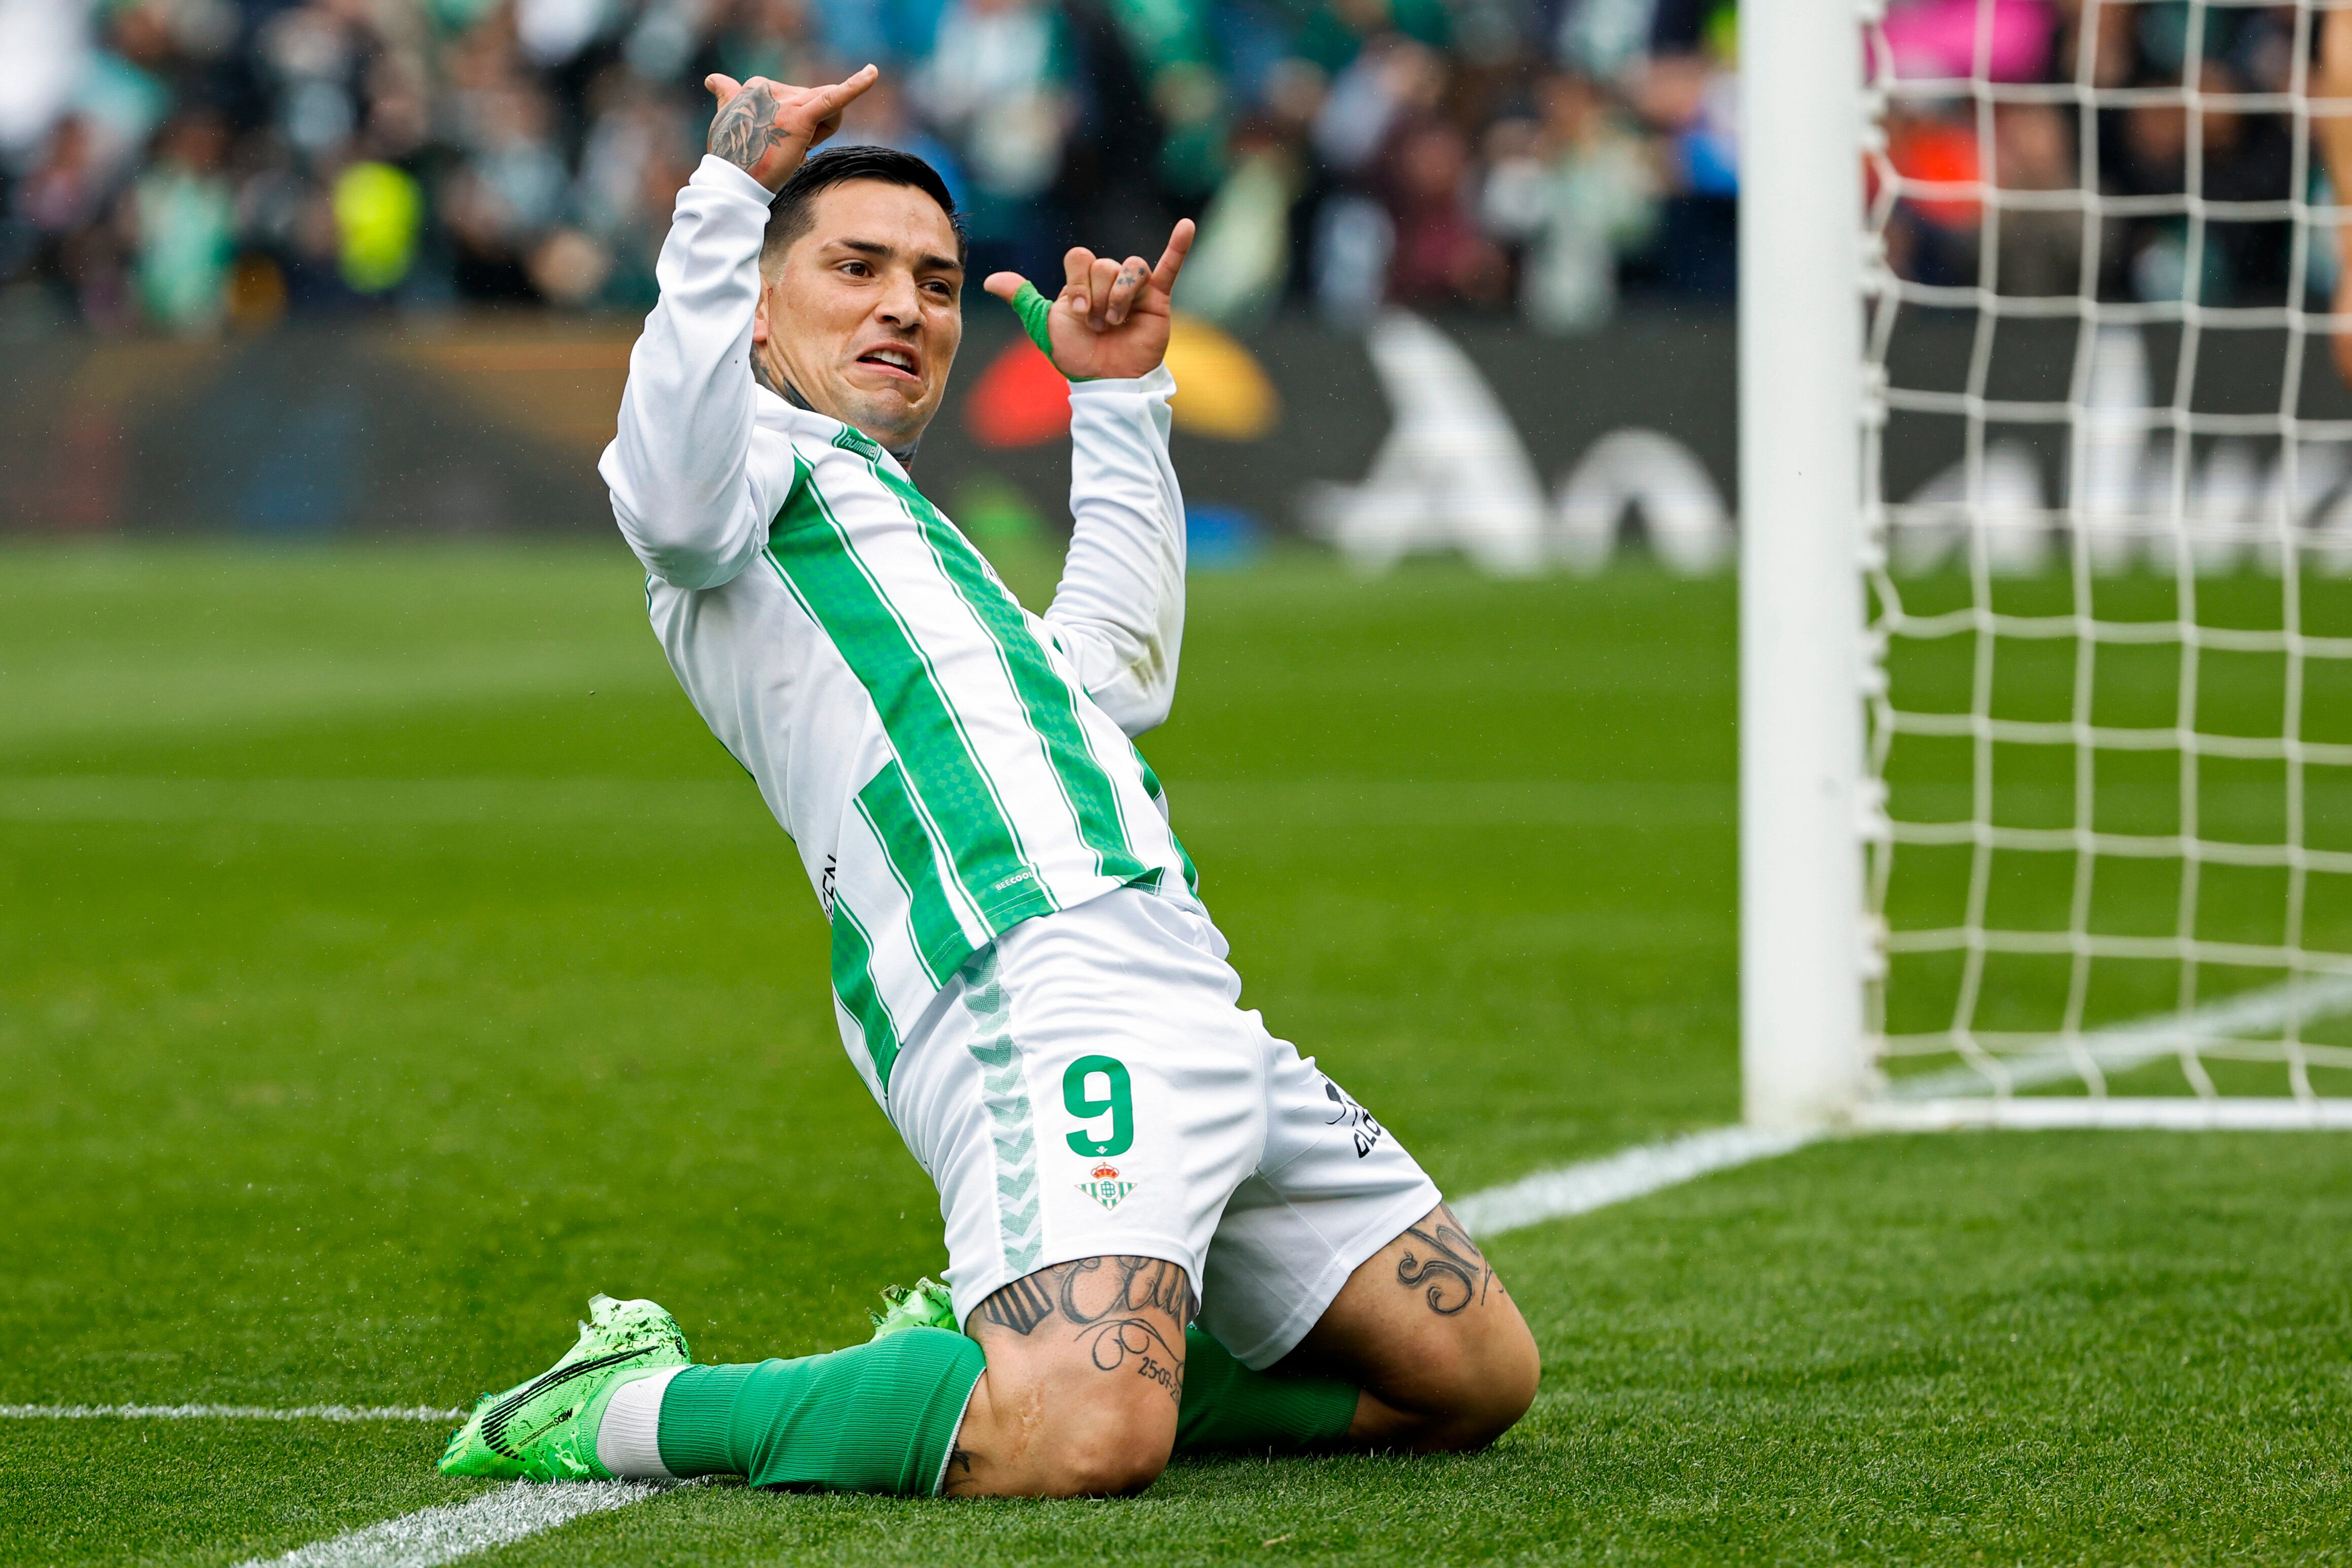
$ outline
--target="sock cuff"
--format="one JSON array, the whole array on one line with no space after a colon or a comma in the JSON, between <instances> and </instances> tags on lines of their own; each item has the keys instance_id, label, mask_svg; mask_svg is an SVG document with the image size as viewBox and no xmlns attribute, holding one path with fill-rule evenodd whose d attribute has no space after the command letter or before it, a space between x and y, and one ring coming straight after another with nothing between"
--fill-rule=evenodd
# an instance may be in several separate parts
<instances>
[{"instance_id":1,"label":"sock cuff","mask_svg":"<svg viewBox=\"0 0 2352 1568\"><path fill-rule=\"evenodd\" d=\"M940 1353L940 1373L918 1426L911 1447L913 1479L929 1486L924 1495L937 1496L943 1492L948 1467L978 1382L985 1368L985 1356L978 1343L953 1331L931 1330L953 1340L954 1345Z\"/></svg>"},{"instance_id":2,"label":"sock cuff","mask_svg":"<svg viewBox=\"0 0 2352 1568\"><path fill-rule=\"evenodd\" d=\"M962 1427L969 1415L971 1402L976 1394L978 1379L976 1375L965 1391L961 1401L957 1407L953 1426L949 1428L946 1442L940 1446L938 1464L929 1496L944 1496L949 1466L953 1457Z\"/></svg>"},{"instance_id":3,"label":"sock cuff","mask_svg":"<svg viewBox=\"0 0 2352 1568\"><path fill-rule=\"evenodd\" d=\"M1278 1376L1248 1369L1214 1339L1195 1326L1186 1331L1187 1362L1175 1447L1177 1453L1321 1449L1339 1445L1351 1428L1360 1393L1354 1385L1328 1378Z\"/></svg>"},{"instance_id":4,"label":"sock cuff","mask_svg":"<svg viewBox=\"0 0 2352 1568\"><path fill-rule=\"evenodd\" d=\"M736 1396L763 1363L732 1365L698 1365L678 1369L665 1389L657 1428L657 1458L672 1475L684 1478L712 1474L742 1473L732 1458L731 1421Z\"/></svg>"},{"instance_id":5,"label":"sock cuff","mask_svg":"<svg viewBox=\"0 0 2352 1568\"><path fill-rule=\"evenodd\" d=\"M917 1328L897 1331L866 1345L799 1360L681 1369L671 1380L660 1404L657 1441L660 1462L674 1475L737 1474L757 1486L797 1486L915 1496L936 1494L969 1400L986 1362L979 1344L950 1330Z\"/></svg>"},{"instance_id":6,"label":"sock cuff","mask_svg":"<svg viewBox=\"0 0 2352 1568\"><path fill-rule=\"evenodd\" d=\"M597 1426L595 1442L597 1462L613 1477L623 1479L671 1479L674 1473L663 1463L658 1439L660 1412L667 1387L684 1368L667 1368L625 1380L612 1392Z\"/></svg>"}]
</instances>

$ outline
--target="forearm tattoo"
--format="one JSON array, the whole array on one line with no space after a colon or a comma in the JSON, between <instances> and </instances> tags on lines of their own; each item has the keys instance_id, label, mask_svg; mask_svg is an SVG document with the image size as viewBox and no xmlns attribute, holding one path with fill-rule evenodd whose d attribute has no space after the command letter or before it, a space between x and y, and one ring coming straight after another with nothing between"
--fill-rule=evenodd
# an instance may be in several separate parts
<instances>
[{"instance_id":1,"label":"forearm tattoo","mask_svg":"<svg viewBox=\"0 0 2352 1568\"><path fill-rule=\"evenodd\" d=\"M1435 1314L1457 1315L1475 1302L1484 1303L1490 1289L1502 1295L1500 1282L1448 1205L1441 1205L1433 1215L1404 1233L1419 1246L1407 1246L1397 1267L1398 1280L1408 1289L1423 1289L1428 1306Z\"/></svg>"},{"instance_id":2,"label":"forearm tattoo","mask_svg":"<svg viewBox=\"0 0 2352 1568\"><path fill-rule=\"evenodd\" d=\"M708 151L750 172L765 156L778 133L774 121L778 111L775 98L768 87L753 85L741 89L717 111L709 132Z\"/></svg>"},{"instance_id":3,"label":"forearm tattoo","mask_svg":"<svg viewBox=\"0 0 2352 1568\"><path fill-rule=\"evenodd\" d=\"M982 1321L1023 1337L1066 1331L1074 1342L1087 1345L1095 1368L1107 1373L1129 1371L1158 1384L1181 1403L1183 1370L1181 1350L1171 1342L1164 1325L1172 1323L1179 1331L1192 1315L1192 1297L1183 1268L1163 1260L1133 1255L1085 1258L1039 1270L994 1292L979 1308Z\"/></svg>"}]
</instances>

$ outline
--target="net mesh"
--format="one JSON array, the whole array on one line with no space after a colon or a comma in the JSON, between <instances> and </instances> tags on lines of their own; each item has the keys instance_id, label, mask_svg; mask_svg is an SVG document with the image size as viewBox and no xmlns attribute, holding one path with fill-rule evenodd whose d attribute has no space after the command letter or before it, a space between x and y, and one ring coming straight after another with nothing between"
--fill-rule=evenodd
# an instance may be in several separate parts
<instances>
[{"instance_id":1,"label":"net mesh","mask_svg":"<svg viewBox=\"0 0 2352 1568\"><path fill-rule=\"evenodd\" d=\"M1864 513L1871 604L1864 822L1875 954L1867 1019L1892 1097L2030 1093L2325 1097L2352 1093L2352 402L2333 357L2340 210L2327 179L2330 138L2352 128L2352 88L2326 89L2337 47L2352 59L2352 14L2317 6L1920 0L1866 16Z\"/></svg>"}]
</instances>

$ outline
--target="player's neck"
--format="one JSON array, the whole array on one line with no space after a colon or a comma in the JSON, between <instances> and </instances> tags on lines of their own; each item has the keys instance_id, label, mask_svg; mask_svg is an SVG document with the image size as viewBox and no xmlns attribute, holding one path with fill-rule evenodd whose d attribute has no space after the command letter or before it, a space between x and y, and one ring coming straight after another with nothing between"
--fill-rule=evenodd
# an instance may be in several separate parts
<instances>
[{"instance_id":1,"label":"player's neck","mask_svg":"<svg viewBox=\"0 0 2352 1568\"><path fill-rule=\"evenodd\" d=\"M797 408L837 419L874 439L904 468L910 468L919 447L920 436L899 447L876 432L865 430L854 421L816 406L804 396L788 375L766 363L762 355L756 352L750 357L754 376L759 384Z\"/></svg>"}]
</instances>

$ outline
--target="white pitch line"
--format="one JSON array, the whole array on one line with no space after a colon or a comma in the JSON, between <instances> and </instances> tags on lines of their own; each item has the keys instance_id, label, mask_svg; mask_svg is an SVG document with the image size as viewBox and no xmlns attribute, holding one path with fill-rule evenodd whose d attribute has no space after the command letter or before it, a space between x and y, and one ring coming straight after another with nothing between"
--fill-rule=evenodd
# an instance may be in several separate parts
<instances>
[{"instance_id":1,"label":"white pitch line","mask_svg":"<svg viewBox=\"0 0 2352 1568\"><path fill-rule=\"evenodd\" d=\"M519 1482L461 1502L428 1508L308 1545L274 1558L250 1560L238 1568L433 1568L478 1552L509 1544L592 1514L629 1506L675 1488L679 1482L625 1481Z\"/></svg>"},{"instance_id":2,"label":"white pitch line","mask_svg":"<svg viewBox=\"0 0 2352 1568\"><path fill-rule=\"evenodd\" d=\"M1482 1238L1628 1201L1713 1173L1790 1152L1813 1140L1811 1135L1731 1126L1697 1132L1531 1175L1507 1184L1482 1190L1453 1202L1452 1208L1473 1234Z\"/></svg>"},{"instance_id":3,"label":"white pitch line","mask_svg":"<svg viewBox=\"0 0 2352 1568\"><path fill-rule=\"evenodd\" d=\"M66 1405L0 1404L0 1419L225 1419L291 1421L311 1419L347 1423L390 1421L447 1422L463 1420L467 1412L425 1406L377 1406L313 1405L281 1407L207 1404L148 1405Z\"/></svg>"}]
</instances>

